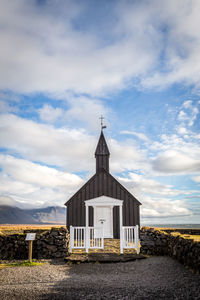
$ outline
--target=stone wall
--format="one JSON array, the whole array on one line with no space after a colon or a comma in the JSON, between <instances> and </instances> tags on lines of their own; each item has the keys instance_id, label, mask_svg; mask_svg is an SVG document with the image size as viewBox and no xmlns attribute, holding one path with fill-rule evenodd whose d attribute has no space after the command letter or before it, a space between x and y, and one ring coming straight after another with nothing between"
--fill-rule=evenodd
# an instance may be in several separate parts
<instances>
[{"instance_id":1,"label":"stone wall","mask_svg":"<svg viewBox=\"0 0 200 300\"><path fill-rule=\"evenodd\" d=\"M141 254L154 255L168 255L175 258L182 263L199 272L200 272L200 242L195 242L190 239L183 239L180 235L174 236L169 233L152 228L142 227L140 233L140 238L141 246L140 250ZM45 230L34 230L36 233L36 239L33 243L33 258L38 259L65 258L68 253L69 245L69 234L66 228L62 227L63 228L53 228L49 231ZM0 259L4 259L8 260L13 259L28 259L28 242L25 241L26 233L31 232L27 230L22 234L4 235L0 235Z\"/></svg>"},{"instance_id":2,"label":"stone wall","mask_svg":"<svg viewBox=\"0 0 200 300\"><path fill-rule=\"evenodd\" d=\"M140 237L141 246L140 251L142 254L153 255L168 255L176 259L183 264L200 273L200 242L196 242L191 239L186 239L177 234L177 236L174 236L169 233L151 228L141 228Z\"/></svg>"},{"instance_id":3,"label":"stone wall","mask_svg":"<svg viewBox=\"0 0 200 300\"><path fill-rule=\"evenodd\" d=\"M68 232L64 227L60 228L53 228L50 230L34 230L36 233L36 239L33 243L33 258L38 259L58 258L62 258L66 257L68 250L69 237ZM27 230L22 234L4 235L0 235L0 259L4 259L8 260L13 259L28 259L28 241L25 241L26 233L34 231Z\"/></svg>"},{"instance_id":4,"label":"stone wall","mask_svg":"<svg viewBox=\"0 0 200 300\"><path fill-rule=\"evenodd\" d=\"M146 228L142 227L140 231L140 242L141 246L140 251L142 254L153 255L168 255L168 246L169 234L166 233L161 231L155 230L153 229L155 228Z\"/></svg>"}]
</instances>

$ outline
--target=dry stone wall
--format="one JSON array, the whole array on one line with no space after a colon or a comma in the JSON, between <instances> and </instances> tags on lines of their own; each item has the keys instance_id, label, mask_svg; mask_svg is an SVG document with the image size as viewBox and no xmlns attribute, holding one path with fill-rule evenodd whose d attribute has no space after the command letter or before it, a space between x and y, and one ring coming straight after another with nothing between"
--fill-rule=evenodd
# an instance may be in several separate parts
<instances>
[{"instance_id":1,"label":"dry stone wall","mask_svg":"<svg viewBox=\"0 0 200 300\"><path fill-rule=\"evenodd\" d=\"M33 244L33 258L38 259L59 258L63 258L67 255L68 251L69 237L68 230L64 228L53 228L49 231L45 230L34 230L36 233L36 238ZM33 232L33 231L28 230L23 232L24 234L0 235L0 259L4 259L8 260L13 259L28 259L28 243L29 242L25 241L26 233Z\"/></svg>"},{"instance_id":2,"label":"dry stone wall","mask_svg":"<svg viewBox=\"0 0 200 300\"><path fill-rule=\"evenodd\" d=\"M194 240L181 237L181 235L174 236L169 233L157 230L153 228L141 228L140 235L140 240L141 246L140 251L142 254L153 255L168 255L176 259L183 264L200 273L200 242L194 242Z\"/></svg>"},{"instance_id":3,"label":"dry stone wall","mask_svg":"<svg viewBox=\"0 0 200 300\"><path fill-rule=\"evenodd\" d=\"M200 273L200 242L195 242L190 239L183 239L180 235L174 236L169 233L151 228L141 228L140 235L140 240L141 246L140 250L141 254L154 255L168 255L174 258ZM68 255L69 245L69 234L66 228L53 228L49 231L45 230L34 230L36 233L36 239L33 243L33 258L38 259L64 258ZM25 241L26 233L31 232L27 230L22 234L4 235L0 235L0 259L10 260L11 259L28 259L28 242Z\"/></svg>"}]
</instances>

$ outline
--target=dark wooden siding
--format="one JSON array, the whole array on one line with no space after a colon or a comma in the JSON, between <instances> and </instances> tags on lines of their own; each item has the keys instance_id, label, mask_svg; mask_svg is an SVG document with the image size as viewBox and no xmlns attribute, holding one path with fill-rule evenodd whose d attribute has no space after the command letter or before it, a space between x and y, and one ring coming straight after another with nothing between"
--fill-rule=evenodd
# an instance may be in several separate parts
<instances>
[{"instance_id":1,"label":"dark wooden siding","mask_svg":"<svg viewBox=\"0 0 200 300\"><path fill-rule=\"evenodd\" d=\"M96 158L96 172L102 171L101 170L103 167L108 173L109 171L109 155L98 155Z\"/></svg>"},{"instance_id":2,"label":"dark wooden siding","mask_svg":"<svg viewBox=\"0 0 200 300\"><path fill-rule=\"evenodd\" d=\"M95 174L66 204L67 208L67 227L69 228L70 225L77 226L85 226L85 200L92 199L103 195L121 200L123 200L123 226L131 226L139 224L139 206L140 204L136 198L132 195L111 175L107 171L103 171ZM119 208L114 206L113 213L113 228L114 238L119 238ZM93 209L92 206L89 210L89 225L93 227Z\"/></svg>"}]
</instances>

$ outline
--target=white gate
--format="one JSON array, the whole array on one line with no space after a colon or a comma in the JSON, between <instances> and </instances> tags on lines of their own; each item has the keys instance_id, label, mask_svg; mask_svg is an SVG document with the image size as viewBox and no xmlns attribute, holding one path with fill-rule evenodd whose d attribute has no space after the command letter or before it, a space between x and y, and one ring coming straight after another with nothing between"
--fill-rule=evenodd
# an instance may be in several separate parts
<instances>
[{"instance_id":1,"label":"white gate","mask_svg":"<svg viewBox=\"0 0 200 300\"><path fill-rule=\"evenodd\" d=\"M104 247L104 236L103 227L76 227L70 226L70 252L72 252L72 249L86 249L86 253L90 249L103 249ZM120 242L120 253L123 254L123 249L125 249L136 248L137 252L138 255L139 253L139 226L137 225L135 226L125 226L121 227Z\"/></svg>"},{"instance_id":2,"label":"white gate","mask_svg":"<svg viewBox=\"0 0 200 300\"><path fill-rule=\"evenodd\" d=\"M138 255L139 253L139 226L137 225L135 226L126 226L122 227L122 238L121 249L121 253L123 253L123 249L125 249L136 248L137 252Z\"/></svg>"},{"instance_id":3,"label":"white gate","mask_svg":"<svg viewBox=\"0 0 200 300\"><path fill-rule=\"evenodd\" d=\"M85 248L85 246L86 232L85 227L76 227L70 226L70 252L72 252L72 249L78 249Z\"/></svg>"},{"instance_id":4,"label":"white gate","mask_svg":"<svg viewBox=\"0 0 200 300\"><path fill-rule=\"evenodd\" d=\"M88 232L86 236L86 251L87 253L89 248L93 249L97 248L98 249L103 249L104 247L104 236L103 227L88 227Z\"/></svg>"},{"instance_id":5,"label":"white gate","mask_svg":"<svg viewBox=\"0 0 200 300\"><path fill-rule=\"evenodd\" d=\"M101 227L87 227L89 228L83 227L76 227L70 226L70 252L72 252L72 249L86 249L86 253L90 249L103 249L104 247L103 228Z\"/></svg>"}]
</instances>

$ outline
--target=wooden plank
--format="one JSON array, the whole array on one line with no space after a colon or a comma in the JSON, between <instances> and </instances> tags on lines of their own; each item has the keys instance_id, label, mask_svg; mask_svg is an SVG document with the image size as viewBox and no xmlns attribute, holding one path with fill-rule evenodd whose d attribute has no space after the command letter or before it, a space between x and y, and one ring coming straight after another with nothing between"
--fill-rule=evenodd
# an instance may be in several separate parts
<instances>
[{"instance_id":1,"label":"wooden plank","mask_svg":"<svg viewBox=\"0 0 200 300\"><path fill-rule=\"evenodd\" d=\"M32 250L33 244L33 240L29 240L29 262L32 262Z\"/></svg>"},{"instance_id":2,"label":"wooden plank","mask_svg":"<svg viewBox=\"0 0 200 300\"><path fill-rule=\"evenodd\" d=\"M89 187L89 183L85 188L85 200L91 199L90 198L90 194Z\"/></svg>"},{"instance_id":3,"label":"wooden plank","mask_svg":"<svg viewBox=\"0 0 200 300\"><path fill-rule=\"evenodd\" d=\"M76 206L77 212L77 221L76 226L81 226L82 222L81 224L82 218L82 214L81 216L82 210L82 202L80 198L80 193L79 193L76 198L77 198L77 208Z\"/></svg>"},{"instance_id":4,"label":"wooden plank","mask_svg":"<svg viewBox=\"0 0 200 300\"><path fill-rule=\"evenodd\" d=\"M134 226L135 225L134 214L134 203L130 197L128 197L129 201L129 216L130 220L129 224L130 226Z\"/></svg>"}]
</instances>

